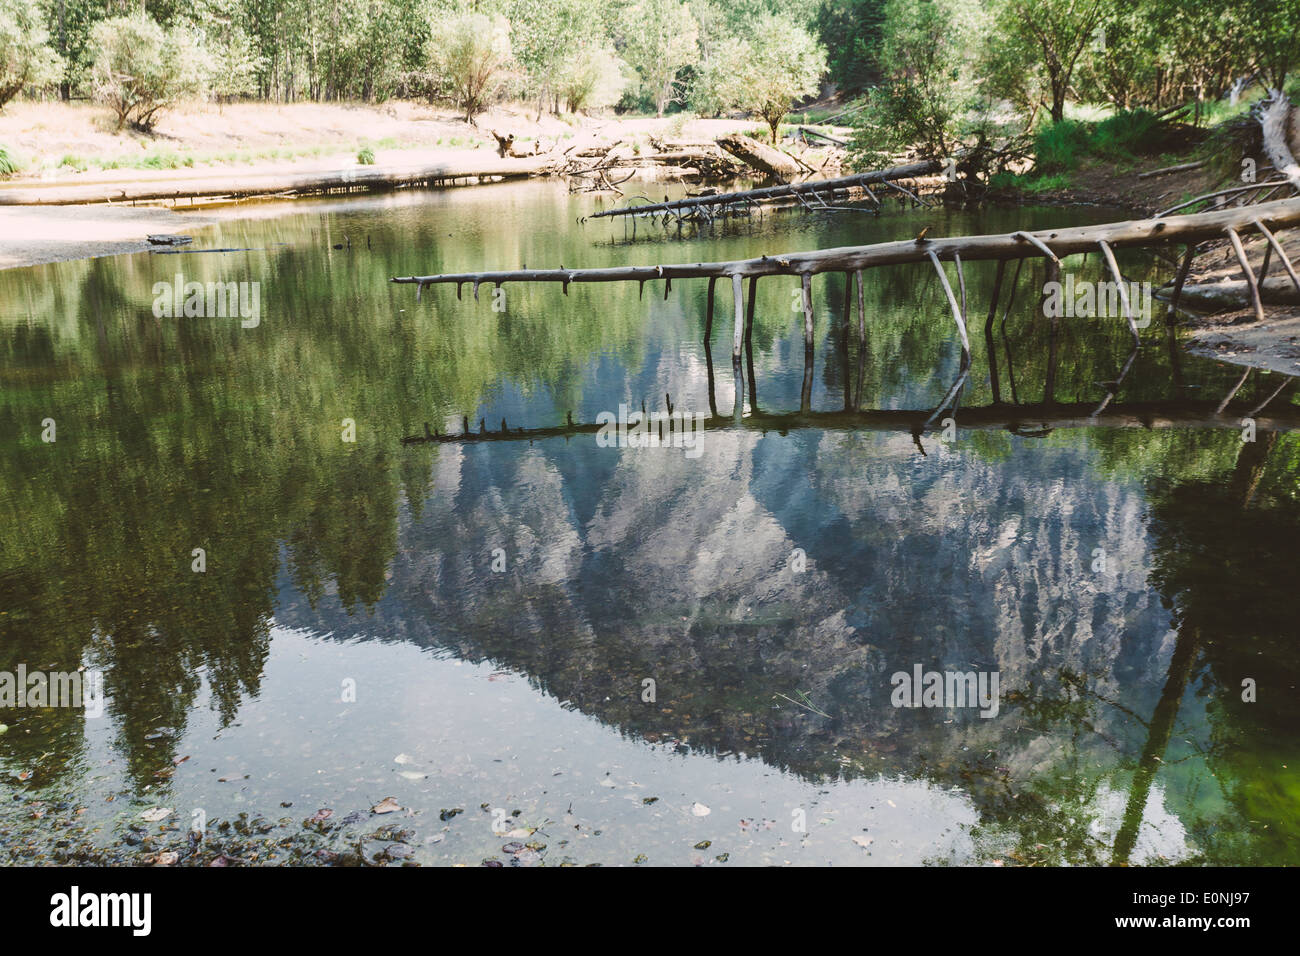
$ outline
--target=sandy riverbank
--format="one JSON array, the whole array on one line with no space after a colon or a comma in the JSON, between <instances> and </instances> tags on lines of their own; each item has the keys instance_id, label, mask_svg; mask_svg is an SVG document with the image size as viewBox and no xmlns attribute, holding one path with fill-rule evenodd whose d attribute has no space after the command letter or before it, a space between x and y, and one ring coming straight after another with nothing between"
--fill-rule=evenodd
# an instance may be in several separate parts
<instances>
[{"instance_id":1,"label":"sandy riverbank","mask_svg":"<svg viewBox=\"0 0 1300 956\"><path fill-rule=\"evenodd\" d=\"M146 236L154 234L187 234L209 221L195 215L188 215L157 207L99 205L90 206L32 207L0 207L0 269L21 267L61 261L137 252L150 248Z\"/></svg>"},{"instance_id":2,"label":"sandy riverbank","mask_svg":"<svg viewBox=\"0 0 1300 956\"><path fill-rule=\"evenodd\" d=\"M182 197L187 184L222 176L250 183L284 181L352 172L358 177L396 175L415 169L491 169L513 162L499 160L492 131L513 134L520 151L560 152L589 145L619 143L634 152L657 136L705 140L740 130L753 131L757 125L747 120L682 117L540 116L520 104L497 106L469 124L449 110L419 103L395 102L381 105L281 104L192 105L166 114L153 135L114 130L105 109L85 104L12 102L0 117L0 141L21 164L21 172L0 182L0 269L73 259L134 252L149 248L147 235L189 233L209 220L191 210L187 200L130 205L121 202L63 206L5 205L4 197L27 203L71 190L77 203L145 191L173 190ZM362 146L372 150L374 163L360 164L357 153Z\"/></svg>"}]
</instances>

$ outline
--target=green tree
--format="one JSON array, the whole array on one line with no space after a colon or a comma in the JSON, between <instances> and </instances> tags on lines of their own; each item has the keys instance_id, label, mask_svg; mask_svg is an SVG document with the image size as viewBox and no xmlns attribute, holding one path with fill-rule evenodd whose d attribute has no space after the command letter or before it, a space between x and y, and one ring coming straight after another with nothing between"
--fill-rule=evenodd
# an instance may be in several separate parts
<instances>
[{"instance_id":1,"label":"green tree","mask_svg":"<svg viewBox=\"0 0 1300 956\"><path fill-rule=\"evenodd\" d=\"M58 80L62 71L61 59L48 44L48 35L40 9L35 0L0 0L0 108L25 88L40 88Z\"/></svg>"},{"instance_id":2,"label":"green tree","mask_svg":"<svg viewBox=\"0 0 1300 956\"><path fill-rule=\"evenodd\" d=\"M810 32L784 17L770 14L760 19L754 30L751 42L751 57L743 101L768 123L775 145L779 125L794 100L817 93L820 79L827 69L827 55L824 47Z\"/></svg>"},{"instance_id":3,"label":"green tree","mask_svg":"<svg viewBox=\"0 0 1300 956\"><path fill-rule=\"evenodd\" d=\"M583 44L564 61L557 80L558 93L570 112L608 107L618 103L628 83L624 64L609 47Z\"/></svg>"},{"instance_id":4,"label":"green tree","mask_svg":"<svg viewBox=\"0 0 1300 956\"><path fill-rule=\"evenodd\" d=\"M1247 25L1247 40L1255 54L1262 81L1271 89L1283 90L1287 76L1300 58L1300 2L1296 0L1247 0L1243 12Z\"/></svg>"},{"instance_id":5,"label":"green tree","mask_svg":"<svg viewBox=\"0 0 1300 956\"><path fill-rule=\"evenodd\" d=\"M875 166L902 149L914 147L929 158L948 158L956 148L979 90L975 68L987 34L987 20L975 0L891 0L886 4L881 63L885 78L871 90L854 138L851 159L856 166Z\"/></svg>"},{"instance_id":6,"label":"green tree","mask_svg":"<svg viewBox=\"0 0 1300 956\"><path fill-rule=\"evenodd\" d=\"M883 40L885 0L823 0L817 10L815 23L820 36L827 49L829 72L842 86L857 87L880 75L880 51Z\"/></svg>"},{"instance_id":7,"label":"green tree","mask_svg":"<svg viewBox=\"0 0 1300 956\"><path fill-rule=\"evenodd\" d=\"M1098 30L1109 8L1109 0L1004 0L997 9L997 33L1019 42L1016 48L1023 54L1023 69L1036 71L1045 83L1052 122L1060 122L1064 117L1064 106L1079 63L1089 45L1102 42Z\"/></svg>"},{"instance_id":8,"label":"green tree","mask_svg":"<svg viewBox=\"0 0 1300 956\"><path fill-rule=\"evenodd\" d=\"M643 91L653 104L657 115L662 116L668 104L679 97L678 72L696 60L698 36L696 21L689 8L678 0L635 0L624 12L620 28L623 36L623 56L638 74Z\"/></svg>"},{"instance_id":9,"label":"green tree","mask_svg":"<svg viewBox=\"0 0 1300 956\"><path fill-rule=\"evenodd\" d=\"M93 67L94 97L109 106L117 117L119 129L128 124L142 131L152 130L159 112L183 98L203 93L206 60L191 31L184 27L165 29L145 14L114 18L97 24L92 32L92 39L97 51Z\"/></svg>"},{"instance_id":10,"label":"green tree","mask_svg":"<svg viewBox=\"0 0 1300 956\"><path fill-rule=\"evenodd\" d=\"M808 30L781 16L767 14L760 17L747 39L731 38L721 43L693 89L692 102L701 112L715 113L723 109L738 107L757 113L768 125L775 144L780 124L794 100L817 92L819 80L826 70L826 50Z\"/></svg>"},{"instance_id":11,"label":"green tree","mask_svg":"<svg viewBox=\"0 0 1300 956\"><path fill-rule=\"evenodd\" d=\"M506 81L511 60L510 23L502 16L491 18L482 14L462 14L436 26L430 44L430 60L437 87L464 113L467 122L473 122L473 117L488 107L499 94Z\"/></svg>"},{"instance_id":12,"label":"green tree","mask_svg":"<svg viewBox=\"0 0 1300 956\"><path fill-rule=\"evenodd\" d=\"M210 68L207 83L212 94L219 99L228 99L257 92L258 59L253 40L243 26L243 0L209 0L200 12L198 21L203 34Z\"/></svg>"}]
</instances>

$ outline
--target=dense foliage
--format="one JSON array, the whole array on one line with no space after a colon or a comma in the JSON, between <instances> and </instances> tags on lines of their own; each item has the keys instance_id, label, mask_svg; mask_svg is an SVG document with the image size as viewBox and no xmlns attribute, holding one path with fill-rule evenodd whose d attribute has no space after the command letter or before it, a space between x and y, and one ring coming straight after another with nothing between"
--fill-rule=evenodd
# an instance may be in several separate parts
<instances>
[{"instance_id":1,"label":"dense foliage","mask_svg":"<svg viewBox=\"0 0 1300 956\"><path fill-rule=\"evenodd\" d=\"M469 118L504 97L558 112L610 107L662 114L681 109L714 116L739 109L766 120L775 135L786 110L823 94L863 92L859 157L886 154L908 145L935 156L1015 130L1027 136L1046 124L1064 122L1070 102L1110 105L1120 112L1195 104L1194 119L1221 98L1236 103L1250 87L1283 88L1300 56L1300 0L191 0L0 0L0 106L16 95L96 98L113 106L120 123L148 129L156 112L178 97L200 95L220 99L380 101L392 97L422 97L453 104Z\"/></svg>"}]
</instances>

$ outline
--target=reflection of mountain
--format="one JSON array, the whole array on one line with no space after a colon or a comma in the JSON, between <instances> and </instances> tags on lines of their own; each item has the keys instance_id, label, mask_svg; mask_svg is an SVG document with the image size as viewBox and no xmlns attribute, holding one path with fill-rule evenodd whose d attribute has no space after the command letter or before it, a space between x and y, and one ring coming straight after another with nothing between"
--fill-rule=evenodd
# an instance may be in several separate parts
<instances>
[{"instance_id":1,"label":"reflection of mountain","mask_svg":"<svg viewBox=\"0 0 1300 956\"><path fill-rule=\"evenodd\" d=\"M1072 452L1017 447L998 467L965 452L934 457L918 464L909 438L805 432L784 437L710 432L706 455L692 462L677 451L599 449L591 439L551 441L523 452L486 446L441 452L432 493L418 520L403 522L390 588L363 629L520 668L551 693L634 733L675 736L713 751L758 751L774 763L806 774L874 771L880 767L913 768L921 762L965 764L960 747L996 748L1000 765L1025 748L1013 716L984 721L971 712L899 711L889 705L889 674L918 664L943 669L1001 670L1003 694L1035 695L1063 670L1090 675L1092 689L1110 696L1123 684L1128 707L1148 710L1158 694L1169 616L1145 592L1146 539L1139 492L1133 486L1064 478L1087 471ZM280 609L283 622L348 633L360 623L298 607ZM803 690L828 719L773 702ZM1095 546L1110 552L1112 572L1099 576L1090 568ZM659 707L640 703L641 679L658 682ZM1108 737L1125 734L1121 713L1100 714ZM491 551L500 546L509 556L507 573L491 572ZM791 570L795 548L807 555L806 573Z\"/></svg>"}]
</instances>

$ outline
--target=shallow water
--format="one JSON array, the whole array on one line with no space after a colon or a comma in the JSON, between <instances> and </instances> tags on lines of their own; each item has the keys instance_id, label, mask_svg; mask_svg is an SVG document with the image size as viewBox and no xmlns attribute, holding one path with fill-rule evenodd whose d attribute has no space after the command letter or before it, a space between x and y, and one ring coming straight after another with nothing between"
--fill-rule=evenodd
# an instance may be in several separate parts
<instances>
[{"instance_id":1,"label":"shallow water","mask_svg":"<svg viewBox=\"0 0 1300 956\"><path fill-rule=\"evenodd\" d=\"M1213 414L1242 371L1182 355L1157 318L1115 398L1091 420L1130 353L1122 319L1062 319L1055 330L1037 311L1042 266L1026 266L1003 334L983 335L994 268L966 266L974 365L956 407L914 437L960 374L960 347L942 290L928 266L867 272L866 344L842 332L842 279L814 279L818 326L808 392L796 281L763 279L741 392L744 423L734 424L730 291L720 284L711 353L703 347L705 284L548 287L507 286L503 313L490 293L391 286L388 276L476 269L713 260L911 237L1122 219L1111 209L779 213L679 240L648 224L577 223L597 202L543 182L369 199L253 207L266 216L217 219L190 248L239 250L116 257L0 273L0 672L102 670L109 699L100 718L76 708L0 708L0 861L136 861L170 849L184 862L330 862L694 864L1300 863L1293 549L1300 527L1300 416L1290 387L1268 404L1249 443L1240 424L1282 381L1252 374L1223 415ZM676 409L717 417L695 449L603 447L594 435L403 445L425 430L544 428L629 408L663 409L667 393ZM997 715L969 707L894 707L892 675L921 669L999 674ZM259 283L259 318L154 318L155 283L183 280ZM1133 277L1165 277L1169 267L1142 252L1120 257ZM1093 257L1066 261L1080 278L1101 278ZM401 810L371 813L388 796Z\"/></svg>"}]
</instances>

